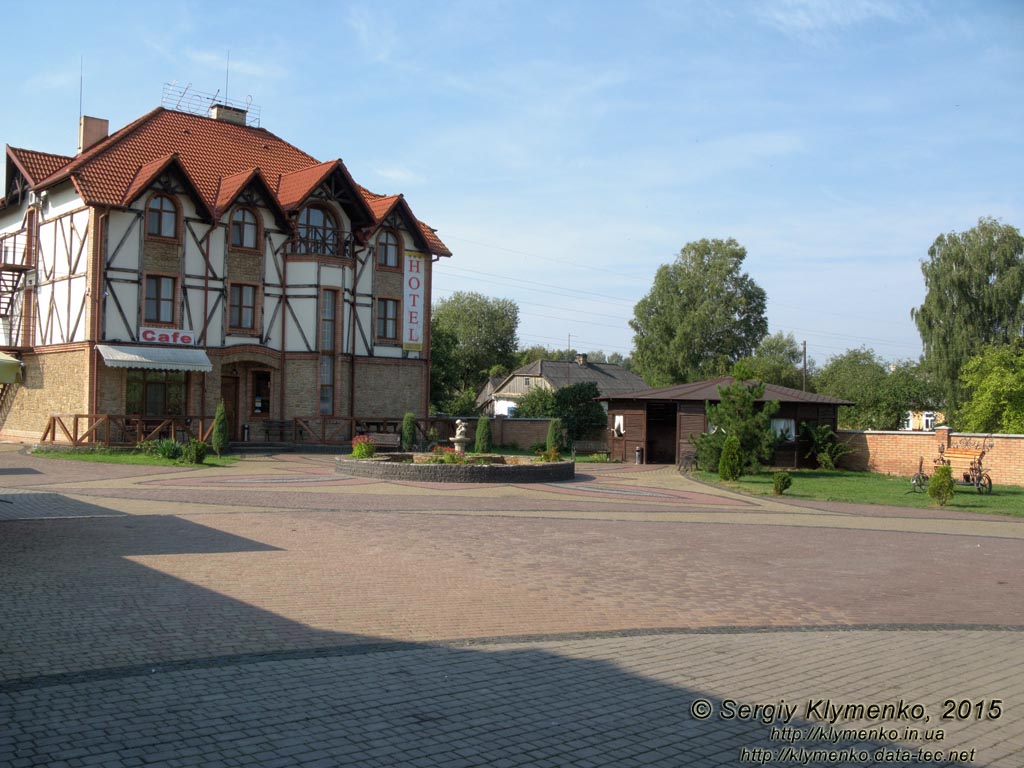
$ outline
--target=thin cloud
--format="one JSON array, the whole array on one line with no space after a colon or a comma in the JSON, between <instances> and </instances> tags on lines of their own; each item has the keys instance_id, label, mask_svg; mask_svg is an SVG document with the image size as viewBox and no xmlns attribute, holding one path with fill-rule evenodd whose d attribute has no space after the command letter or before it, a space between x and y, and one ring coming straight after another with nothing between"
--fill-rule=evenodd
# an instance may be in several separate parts
<instances>
[{"instance_id":1,"label":"thin cloud","mask_svg":"<svg viewBox=\"0 0 1024 768\"><path fill-rule=\"evenodd\" d=\"M230 72L234 74L263 78L282 78L287 76L287 70L279 67L232 56L230 60ZM228 50L221 53L191 49L186 49L185 54L189 61L203 67L223 71L228 65Z\"/></svg>"},{"instance_id":2,"label":"thin cloud","mask_svg":"<svg viewBox=\"0 0 1024 768\"><path fill-rule=\"evenodd\" d=\"M903 23L920 15L921 11L916 4L896 3L889 0L777 0L773 2L758 5L755 14L760 21L788 35L810 41L819 41L831 32L875 21Z\"/></svg>"},{"instance_id":3,"label":"thin cloud","mask_svg":"<svg viewBox=\"0 0 1024 768\"><path fill-rule=\"evenodd\" d=\"M393 52L397 49L399 41L398 36L386 17L376 16L365 6L351 7L346 17L346 23L354 34L360 47L370 59L379 63L393 63Z\"/></svg>"},{"instance_id":4,"label":"thin cloud","mask_svg":"<svg viewBox=\"0 0 1024 768\"><path fill-rule=\"evenodd\" d=\"M375 168L374 172L383 179L406 185L422 184L426 179L408 168L397 166L391 166L382 168Z\"/></svg>"}]
</instances>

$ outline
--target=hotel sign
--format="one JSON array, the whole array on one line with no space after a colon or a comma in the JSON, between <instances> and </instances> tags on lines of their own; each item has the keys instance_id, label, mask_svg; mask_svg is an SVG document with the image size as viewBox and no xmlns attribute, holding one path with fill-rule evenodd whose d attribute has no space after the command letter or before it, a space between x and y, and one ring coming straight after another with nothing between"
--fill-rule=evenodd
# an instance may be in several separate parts
<instances>
[{"instance_id":1,"label":"hotel sign","mask_svg":"<svg viewBox=\"0 0 1024 768\"><path fill-rule=\"evenodd\" d=\"M190 331L184 331L179 329L161 328L141 327L139 335L139 341L149 343L165 344L187 346L194 346L196 342L195 334Z\"/></svg>"},{"instance_id":2,"label":"hotel sign","mask_svg":"<svg viewBox=\"0 0 1024 768\"><path fill-rule=\"evenodd\" d=\"M413 351L422 351L423 347L425 280L425 257L421 254L406 252L403 279L403 316L402 345L404 350Z\"/></svg>"}]
</instances>

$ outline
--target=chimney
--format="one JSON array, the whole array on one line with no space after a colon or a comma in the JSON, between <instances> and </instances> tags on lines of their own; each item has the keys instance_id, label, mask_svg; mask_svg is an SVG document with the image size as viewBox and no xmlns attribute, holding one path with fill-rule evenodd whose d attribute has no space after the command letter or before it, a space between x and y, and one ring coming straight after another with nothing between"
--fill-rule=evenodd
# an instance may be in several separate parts
<instances>
[{"instance_id":1,"label":"chimney","mask_svg":"<svg viewBox=\"0 0 1024 768\"><path fill-rule=\"evenodd\" d=\"M94 145L107 137L109 129L109 120L86 116L82 116L79 123L78 152L80 154Z\"/></svg>"},{"instance_id":2,"label":"chimney","mask_svg":"<svg viewBox=\"0 0 1024 768\"><path fill-rule=\"evenodd\" d=\"M239 108L218 103L211 104L208 116L215 120L245 126L247 111Z\"/></svg>"},{"instance_id":3,"label":"chimney","mask_svg":"<svg viewBox=\"0 0 1024 768\"><path fill-rule=\"evenodd\" d=\"M587 364L587 355L578 353L575 358L576 363L581 367L585 367Z\"/></svg>"}]
</instances>

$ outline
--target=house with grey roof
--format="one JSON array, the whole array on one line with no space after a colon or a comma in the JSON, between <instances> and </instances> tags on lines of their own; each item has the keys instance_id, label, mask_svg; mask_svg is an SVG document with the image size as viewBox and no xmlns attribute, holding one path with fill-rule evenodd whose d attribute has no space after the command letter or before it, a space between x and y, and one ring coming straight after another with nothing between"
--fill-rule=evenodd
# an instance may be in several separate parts
<instances>
[{"instance_id":1,"label":"house with grey roof","mask_svg":"<svg viewBox=\"0 0 1024 768\"><path fill-rule=\"evenodd\" d=\"M647 389L647 385L641 377L617 364L589 362L586 354L577 354L574 360L538 360L518 368L498 383L489 381L477 398L477 404L487 414L493 416L514 416L518 400L537 387L557 390L567 386L588 382L595 383L601 396L618 396Z\"/></svg>"}]
</instances>

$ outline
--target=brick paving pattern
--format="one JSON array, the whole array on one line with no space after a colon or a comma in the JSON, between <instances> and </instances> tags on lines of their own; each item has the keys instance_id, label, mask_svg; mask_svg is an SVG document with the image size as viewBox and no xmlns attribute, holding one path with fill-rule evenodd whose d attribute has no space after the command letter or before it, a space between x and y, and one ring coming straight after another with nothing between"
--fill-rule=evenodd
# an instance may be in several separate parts
<instances>
[{"instance_id":1,"label":"brick paving pattern","mask_svg":"<svg viewBox=\"0 0 1024 768\"><path fill-rule=\"evenodd\" d=\"M656 467L588 466L576 482L543 486L442 487L346 479L335 472L332 457L292 456L244 461L225 469L127 467L46 460L0 445L0 765L613 766L916 764L1020 767L1024 762L1024 583L1024 521L951 512L796 505L719 493ZM827 741L801 710L817 699L856 703L919 702L931 722L839 722L836 727L892 727L900 733ZM781 742L761 720L723 719L729 702L775 704L783 700L801 708L791 725L805 734L799 741ZM944 700L1003 703L999 719L940 721ZM689 709L706 698L714 714L702 722ZM913 761L920 749L944 750L941 760Z\"/></svg>"}]
</instances>

